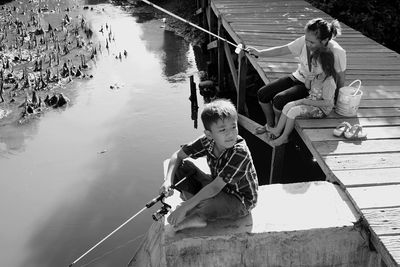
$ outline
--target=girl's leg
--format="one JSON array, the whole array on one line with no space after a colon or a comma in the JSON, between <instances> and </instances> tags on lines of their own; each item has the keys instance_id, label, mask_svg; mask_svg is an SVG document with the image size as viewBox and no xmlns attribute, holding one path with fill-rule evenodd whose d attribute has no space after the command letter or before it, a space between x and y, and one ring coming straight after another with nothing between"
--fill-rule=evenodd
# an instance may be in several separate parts
<instances>
[{"instance_id":1,"label":"girl's leg","mask_svg":"<svg viewBox=\"0 0 400 267\"><path fill-rule=\"evenodd\" d=\"M287 118L287 113L288 115L289 110L295 106L295 103L293 102L288 102L284 107L282 111L282 115L280 117L276 127L275 128L271 128L270 131L273 135L277 137L280 136L285 127L286 122Z\"/></svg>"},{"instance_id":2,"label":"girl's leg","mask_svg":"<svg viewBox=\"0 0 400 267\"><path fill-rule=\"evenodd\" d=\"M321 109L317 107L304 105L298 105L300 106L295 106L290 108L287 112L287 117L284 130L281 136L271 142L274 146L278 146L288 142L289 138L289 136L293 130L294 128L295 118L297 117L320 118L324 117L325 116ZM285 106L284 111L286 107L287 106Z\"/></svg>"},{"instance_id":3,"label":"girl's leg","mask_svg":"<svg viewBox=\"0 0 400 267\"><path fill-rule=\"evenodd\" d=\"M294 124L295 120L290 118L287 118L285 125L285 127L283 133L276 139L271 141L271 142L274 146L278 146L288 142L290 133L291 133L294 128ZM284 115L281 116L284 117Z\"/></svg>"},{"instance_id":4,"label":"girl's leg","mask_svg":"<svg viewBox=\"0 0 400 267\"><path fill-rule=\"evenodd\" d=\"M278 123L277 123L276 127L270 129L270 133L277 137L281 135L282 131L285 127L287 119L287 116L284 114L282 114L279 119Z\"/></svg>"}]
</instances>

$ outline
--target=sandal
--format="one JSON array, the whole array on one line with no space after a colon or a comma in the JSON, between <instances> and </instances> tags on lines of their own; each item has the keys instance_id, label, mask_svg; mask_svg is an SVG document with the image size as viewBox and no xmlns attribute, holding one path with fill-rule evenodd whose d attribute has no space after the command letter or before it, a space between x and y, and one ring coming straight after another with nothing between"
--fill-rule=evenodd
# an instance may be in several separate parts
<instances>
[{"instance_id":1,"label":"sandal","mask_svg":"<svg viewBox=\"0 0 400 267\"><path fill-rule=\"evenodd\" d=\"M367 135L367 133L363 131L363 129L361 125L357 124L354 124L349 130L345 132L344 133L345 138L353 140L359 140L366 139Z\"/></svg>"},{"instance_id":2,"label":"sandal","mask_svg":"<svg viewBox=\"0 0 400 267\"><path fill-rule=\"evenodd\" d=\"M351 124L347 122L343 122L339 124L333 131L333 135L339 137L341 136L346 132L353 126L349 125Z\"/></svg>"}]
</instances>

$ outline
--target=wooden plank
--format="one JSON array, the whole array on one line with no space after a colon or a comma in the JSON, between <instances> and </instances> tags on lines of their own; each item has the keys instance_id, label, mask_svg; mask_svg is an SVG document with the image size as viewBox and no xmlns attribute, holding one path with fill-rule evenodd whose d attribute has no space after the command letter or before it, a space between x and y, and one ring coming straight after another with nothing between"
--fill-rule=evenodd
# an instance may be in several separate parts
<instances>
[{"instance_id":1,"label":"wooden plank","mask_svg":"<svg viewBox=\"0 0 400 267\"><path fill-rule=\"evenodd\" d=\"M281 183L283 174L285 150L286 148L286 144L281 145L276 147L273 147L270 171L269 183L272 184L277 183Z\"/></svg>"},{"instance_id":2,"label":"wooden plank","mask_svg":"<svg viewBox=\"0 0 400 267\"><path fill-rule=\"evenodd\" d=\"M303 129L312 128L329 128L333 129L342 122L346 121L353 125L357 123L365 127L372 126L400 126L400 117L368 117L354 118L356 117L348 118L343 117L339 118L329 117L325 119L298 119L296 123Z\"/></svg>"},{"instance_id":3,"label":"wooden plank","mask_svg":"<svg viewBox=\"0 0 400 267\"><path fill-rule=\"evenodd\" d=\"M351 187L372 186L375 185L387 185L400 184L400 168L381 168L379 169L373 169L351 170L339 170L333 171L333 174L346 188Z\"/></svg>"},{"instance_id":4,"label":"wooden plank","mask_svg":"<svg viewBox=\"0 0 400 267\"><path fill-rule=\"evenodd\" d=\"M365 154L341 155L333 155L321 156L331 171L340 170L349 170L366 169L389 168L395 168L400 167L400 151L395 153L387 153ZM400 194L399 196L399 202L400 200Z\"/></svg>"},{"instance_id":5,"label":"wooden plank","mask_svg":"<svg viewBox=\"0 0 400 267\"><path fill-rule=\"evenodd\" d=\"M363 212L364 209L392 208L400 207L400 185L386 185L384 186L361 187L347 188L347 190L351 198L359 209Z\"/></svg>"},{"instance_id":6,"label":"wooden plank","mask_svg":"<svg viewBox=\"0 0 400 267\"><path fill-rule=\"evenodd\" d=\"M387 235L397 235L400 239L400 220L397 218L400 218L400 208L383 208L379 209L363 210L363 215L368 222L369 225L374 231L378 236Z\"/></svg>"},{"instance_id":7,"label":"wooden plank","mask_svg":"<svg viewBox=\"0 0 400 267\"><path fill-rule=\"evenodd\" d=\"M364 86L374 86L374 88L362 88L364 95L356 118L343 117L333 112L326 120L297 120L296 129L328 177L333 180L337 179L348 188L348 194L352 196L354 202L361 206L363 211L367 211L366 216L371 222L373 243L383 258L387 266L398 266L395 261L399 259L400 250L399 239L395 230L388 230L380 237L375 232L381 234L386 227L398 228L399 193L400 167L400 90L377 87L382 85L400 87L400 56L343 24L343 34L336 40L347 50L348 64L346 76L346 84L356 79L361 79ZM262 48L286 44L304 33L303 27L308 20L315 17L322 17L331 21L330 16L302 1L228 0L215 0L210 3L221 14L224 27L235 42ZM249 60L265 83L289 74L297 68L297 61L289 56L272 58L256 58L246 55ZM368 132L368 141L350 141L332 136L332 130L343 120L362 124ZM240 115L239 122L244 128L252 132L260 125ZM378 210L372 208L388 207L397 207L390 210L393 216L386 216L387 222L379 214ZM260 139L266 139L266 135L258 135ZM376 217L371 213L376 211ZM398 238L393 238L392 233Z\"/></svg>"},{"instance_id":8,"label":"wooden plank","mask_svg":"<svg viewBox=\"0 0 400 267\"><path fill-rule=\"evenodd\" d=\"M304 129L303 131L306 136L313 142L318 141L327 141L331 140L351 142L358 144L362 144L362 141L356 140L349 140L343 137L337 137L333 135L333 129ZM367 135L368 140L377 139L400 138L400 127L396 126L388 126L386 127L364 127L364 131L368 134Z\"/></svg>"},{"instance_id":9,"label":"wooden plank","mask_svg":"<svg viewBox=\"0 0 400 267\"><path fill-rule=\"evenodd\" d=\"M229 66L232 77L235 87L236 91L240 90L239 89L238 82L238 72L236 68L233 60L231 51L229 46L225 41L224 46L225 54L227 59L228 65Z\"/></svg>"},{"instance_id":10,"label":"wooden plank","mask_svg":"<svg viewBox=\"0 0 400 267\"><path fill-rule=\"evenodd\" d=\"M251 133L255 133L256 128L263 126L245 116L240 114L238 114L238 124ZM272 146L270 143L270 141L265 134L255 134L256 137L259 138L259 139L272 147Z\"/></svg>"},{"instance_id":11,"label":"wooden plank","mask_svg":"<svg viewBox=\"0 0 400 267\"><path fill-rule=\"evenodd\" d=\"M221 42L223 41L219 39L217 40L218 46L218 83L219 87L222 92L227 91L225 87L225 77L226 79L225 72L225 58L224 51L225 53L224 46L224 42ZM221 17L218 17L218 36L224 37L225 36L224 32L225 32L224 28L222 24Z\"/></svg>"},{"instance_id":12,"label":"wooden plank","mask_svg":"<svg viewBox=\"0 0 400 267\"><path fill-rule=\"evenodd\" d=\"M247 58L244 54L243 50L240 51L238 62L239 60L238 79L238 86L237 105L238 113L245 114L247 113L246 100L246 81L248 66Z\"/></svg>"},{"instance_id":13,"label":"wooden plank","mask_svg":"<svg viewBox=\"0 0 400 267\"><path fill-rule=\"evenodd\" d=\"M318 153L323 156L330 155L360 154L366 154L386 152L400 152L400 139L385 139L383 140L367 140L362 142L362 144L354 142L330 141L324 141L314 142L313 145Z\"/></svg>"},{"instance_id":14,"label":"wooden plank","mask_svg":"<svg viewBox=\"0 0 400 267\"><path fill-rule=\"evenodd\" d=\"M391 265L394 266L400 266L400 243L399 241L400 237L396 235L397 236L384 236L380 237L381 241L385 247L386 247L390 254L393 258L396 263L396 265Z\"/></svg>"},{"instance_id":15,"label":"wooden plank","mask_svg":"<svg viewBox=\"0 0 400 267\"><path fill-rule=\"evenodd\" d=\"M385 100L377 99L363 99L360 103L359 107L370 108L380 108L384 107L399 108L400 106L400 101L397 99L383 99Z\"/></svg>"}]
</instances>

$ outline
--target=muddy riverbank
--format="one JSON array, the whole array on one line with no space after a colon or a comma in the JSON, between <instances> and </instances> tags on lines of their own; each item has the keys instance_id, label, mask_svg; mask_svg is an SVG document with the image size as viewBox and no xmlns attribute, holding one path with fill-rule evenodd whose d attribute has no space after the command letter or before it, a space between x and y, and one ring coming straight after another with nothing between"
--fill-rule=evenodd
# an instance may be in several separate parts
<instances>
[{"instance_id":1,"label":"muddy riverbank","mask_svg":"<svg viewBox=\"0 0 400 267\"><path fill-rule=\"evenodd\" d=\"M106 51L115 39L111 27L106 24L100 29L92 29L85 19L85 12L101 12L105 10L80 5L78 1L74 1L72 5L65 1L55 1L47 0L37 1L12 1L1 6L0 11L0 37L1 41L0 54L0 126L15 123L23 124L33 119L38 119L46 110L65 107L74 95L73 79L88 79L92 78L91 68L96 62L98 55ZM142 18L147 13L151 19L159 19L165 22L162 26L180 36L194 45L200 46L205 39L205 34L189 25L166 14L140 1L109 1L113 4L122 6L126 11L132 14L140 14ZM154 2L164 8L190 21L195 21L194 11L196 7L194 1L186 1L175 0ZM100 31L104 37L104 40L95 39L93 31ZM125 49L115 56L120 59L128 55Z\"/></svg>"}]
</instances>

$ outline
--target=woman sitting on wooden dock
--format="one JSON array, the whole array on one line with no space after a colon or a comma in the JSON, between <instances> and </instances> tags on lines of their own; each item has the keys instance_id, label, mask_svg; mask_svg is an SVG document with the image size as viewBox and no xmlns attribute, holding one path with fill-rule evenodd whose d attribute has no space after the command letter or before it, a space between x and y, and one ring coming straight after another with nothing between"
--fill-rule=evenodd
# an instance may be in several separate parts
<instances>
[{"instance_id":1,"label":"woman sitting on wooden dock","mask_svg":"<svg viewBox=\"0 0 400 267\"><path fill-rule=\"evenodd\" d=\"M332 110L334 106L334 99L336 88L335 77L336 79L336 72L334 66L334 57L333 52L325 48L320 48L314 52L311 58L312 72L315 76L312 79L306 78L305 85L310 93L308 97L287 103L284 107L276 127L272 128L266 125L266 130L278 138L271 141L271 144L277 146L287 142L288 138L294 127L294 121L296 117L318 118L322 118L328 115Z\"/></svg>"},{"instance_id":2,"label":"woman sitting on wooden dock","mask_svg":"<svg viewBox=\"0 0 400 267\"><path fill-rule=\"evenodd\" d=\"M251 54L258 56L272 57L290 54L299 58L299 64L297 70L292 74L274 81L260 88L258 92L258 100L261 106L266 119L266 126L268 126L273 127L278 120L282 109L288 102L300 99L306 97L309 93L304 83L307 77L312 76L311 69L311 57L314 51L322 47L326 47L333 52L335 60L335 69L337 73L336 83L338 88L344 86L346 65L346 51L333 39L337 36L341 34L341 27L338 21L334 20L330 23L321 18L317 18L309 21L305 27L305 35L304 35L285 45L259 50L253 47L246 47ZM266 127L264 126L257 129L257 133L261 134L266 131Z\"/></svg>"}]
</instances>

